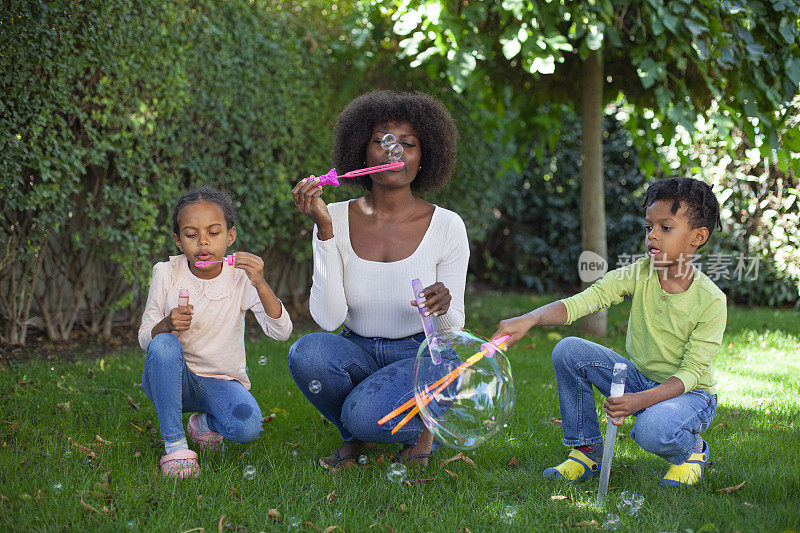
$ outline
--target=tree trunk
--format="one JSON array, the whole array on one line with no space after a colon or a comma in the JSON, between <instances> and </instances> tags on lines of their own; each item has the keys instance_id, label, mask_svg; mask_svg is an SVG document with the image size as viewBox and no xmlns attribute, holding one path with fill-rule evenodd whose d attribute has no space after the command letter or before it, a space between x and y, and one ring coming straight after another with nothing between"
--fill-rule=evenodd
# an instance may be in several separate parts
<instances>
[{"instance_id":1,"label":"tree trunk","mask_svg":"<svg viewBox=\"0 0 800 533\"><path fill-rule=\"evenodd\" d=\"M582 64L582 178L581 197L582 203L581 214L582 246L584 251L592 251L607 260L606 220L604 198L602 131L603 107L602 108L603 75L602 51L598 50L590 55ZM604 336L606 332L606 311L602 310L587 316L581 322L580 327L582 332L597 336ZM584 283L584 289L590 284Z\"/></svg>"}]
</instances>

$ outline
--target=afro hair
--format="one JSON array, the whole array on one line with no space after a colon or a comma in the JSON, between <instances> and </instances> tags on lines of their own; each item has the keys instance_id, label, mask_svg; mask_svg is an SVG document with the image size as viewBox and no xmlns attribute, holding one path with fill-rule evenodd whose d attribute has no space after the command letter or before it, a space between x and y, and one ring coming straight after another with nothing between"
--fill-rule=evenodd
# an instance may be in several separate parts
<instances>
[{"instance_id":1,"label":"afro hair","mask_svg":"<svg viewBox=\"0 0 800 533\"><path fill-rule=\"evenodd\" d=\"M455 165L458 135L456 126L449 112L439 100L423 92L397 92L389 90L383 90L366 93L356 98L341 111L335 124L332 159L340 174L363 167L366 159L366 148L375 126L392 121L409 123L417 133L422 151L419 171L410 188L420 194L442 188L449 180ZM356 178L365 189L371 190L372 181L368 175Z\"/></svg>"}]
</instances>

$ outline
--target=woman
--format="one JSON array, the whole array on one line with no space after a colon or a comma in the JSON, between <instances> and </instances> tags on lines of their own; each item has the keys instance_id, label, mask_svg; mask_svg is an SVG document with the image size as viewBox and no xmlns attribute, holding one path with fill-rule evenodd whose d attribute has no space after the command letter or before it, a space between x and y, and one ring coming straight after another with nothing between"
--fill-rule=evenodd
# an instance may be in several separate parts
<instances>
[{"instance_id":1,"label":"woman","mask_svg":"<svg viewBox=\"0 0 800 533\"><path fill-rule=\"evenodd\" d=\"M315 223L313 238L314 270L310 301L311 315L325 331L305 335L291 347L288 359L291 374L307 399L340 430L344 443L330 455L318 462L325 469L337 469L352 465L368 442L403 443L400 460L418 459L423 465L439 445L417 416L392 436L391 430L401 417L379 426L377 420L413 396L412 374L415 357L424 335L410 280L420 278L424 285L424 302L441 327L464 327L464 293L469 250L465 226L459 215L425 201L414 195L443 187L449 179L455 163L457 130L447 110L438 100L426 94L377 91L358 97L341 111L334 129L333 161L341 173L388 162L387 151L381 147L381 139L390 132L403 147L404 168L358 177L367 194L358 199L326 205L322 198L323 191L313 176L301 181L292 191L296 207ZM329 333L344 323L342 334Z\"/></svg>"}]
</instances>

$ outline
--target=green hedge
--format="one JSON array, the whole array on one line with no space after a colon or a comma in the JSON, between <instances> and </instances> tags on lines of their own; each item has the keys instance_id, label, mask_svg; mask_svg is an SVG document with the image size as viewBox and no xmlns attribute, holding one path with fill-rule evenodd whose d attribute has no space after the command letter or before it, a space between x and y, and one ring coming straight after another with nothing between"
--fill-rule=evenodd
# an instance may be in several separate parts
<instances>
[{"instance_id":1,"label":"green hedge","mask_svg":"<svg viewBox=\"0 0 800 533\"><path fill-rule=\"evenodd\" d=\"M420 70L398 55L397 41L388 41L366 20L359 33L341 33L353 2L340 2L335 10L326 2L204 0L187 4L149 0L26 1L8 0L0 8L0 87L0 154L0 237L9 244L0 251L0 340L23 344L29 324L43 328L50 339L68 339L75 327L109 337L113 319L124 319L136 326L152 265L173 252L169 211L180 191L204 183L229 189L240 208L238 248L264 256L270 282L283 299L302 311L311 277L310 222L295 211L289 192L296 179L330 168L331 127L340 108L359 93L373 89L424 90L441 98L453 113L461 134L457 170L449 187L427 198L455 211L465 219L472 243L471 280L549 290L576 282L575 264L579 250L579 124L575 120L561 129L565 133L554 147L543 141L529 148L532 160L526 169L509 168L508 161L519 151L509 125L520 118L486 106L480 90L454 94L433 63ZM627 136L609 119L606 159L610 257L638 248L641 212L633 199L644 182ZM344 188L325 192L329 202L359 195L361 191ZM791 283L788 292L774 303L794 303Z\"/></svg>"}]
</instances>

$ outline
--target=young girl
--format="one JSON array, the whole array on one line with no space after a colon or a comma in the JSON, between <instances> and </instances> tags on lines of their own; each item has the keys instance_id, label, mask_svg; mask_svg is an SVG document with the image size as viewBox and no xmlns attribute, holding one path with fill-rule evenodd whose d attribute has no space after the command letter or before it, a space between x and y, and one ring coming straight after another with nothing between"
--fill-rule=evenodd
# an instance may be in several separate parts
<instances>
[{"instance_id":1,"label":"young girl","mask_svg":"<svg viewBox=\"0 0 800 533\"><path fill-rule=\"evenodd\" d=\"M197 454L189 450L182 425L182 412L193 412L187 426L189 436L200 448L221 449L225 438L242 443L251 442L260 435L262 427L261 411L249 391L250 383L245 371L244 324L245 310L251 309L265 333L276 340L287 340L293 330L290 317L265 280L263 274L263 259L246 252L237 252L232 266L222 261L236 237L235 213L230 197L221 191L205 187L181 195L173 211L173 238L182 254L155 265L139 336L140 345L147 352L142 377L143 391L154 402L165 446L165 454L160 460L161 472L172 477L198 476L200 472ZM179 302L180 290L188 291L189 303Z\"/></svg>"}]
</instances>

